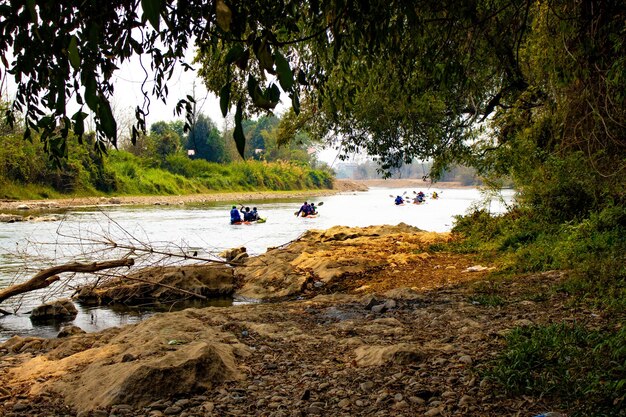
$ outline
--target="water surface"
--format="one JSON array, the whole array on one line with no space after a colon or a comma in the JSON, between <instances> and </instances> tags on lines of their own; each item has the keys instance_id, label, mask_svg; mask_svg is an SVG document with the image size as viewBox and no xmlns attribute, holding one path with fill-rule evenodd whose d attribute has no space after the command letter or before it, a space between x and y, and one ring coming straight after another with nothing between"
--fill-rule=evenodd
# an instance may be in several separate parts
<instances>
[{"instance_id":1,"label":"water surface","mask_svg":"<svg viewBox=\"0 0 626 417\"><path fill-rule=\"evenodd\" d=\"M251 255L262 253L269 247L279 246L294 240L308 229L325 229L336 225L363 226L404 223L429 231L447 231L451 229L454 216L463 214L473 205L479 204L484 197L478 189L422 189L428 195L437 190L440 196L437 200L430 199L424 204L395 206L392 199L399 194L411 198L416 190L406 189L373 188L368 191L312 198L318 205L323 202L317 218L301 218L293 216L303 202L290 199L205 204L201 205L132 207L125 206L72 210L63 214L63 220L56 222L24 222L0 224L0 288L29 278L43 268L68 262L116 259L128 253L125 248L106 246L106 242L182 255L186 254L208 259L227 248L245 246ZM54 337L63 323L32 324L26 312L42 302L73 294L62 281L56 288L34 292L19 300L7 300L1 308L11 311L18 309L19 314L0 318L0 340L4 340L14 334ZM152 306L137 308L88 308L79 306L79 313L74 323L88 332L136 322L154 313ZM262 224L229 225L229 211L232 204L256 206L267 222ZM506 209L505 201L511 201L514 192L505 189L502 193L504 200L492 199L483 204L492 212L499 213ZM182 260L153 254L147 262L157 261L173 264ZM78 277L69 283L74 285L82 279ZM227 301L219 300L218 305L231 304ZM187 306L181 303L172 308L181 308Z\"/></svg>"}]
</instances>

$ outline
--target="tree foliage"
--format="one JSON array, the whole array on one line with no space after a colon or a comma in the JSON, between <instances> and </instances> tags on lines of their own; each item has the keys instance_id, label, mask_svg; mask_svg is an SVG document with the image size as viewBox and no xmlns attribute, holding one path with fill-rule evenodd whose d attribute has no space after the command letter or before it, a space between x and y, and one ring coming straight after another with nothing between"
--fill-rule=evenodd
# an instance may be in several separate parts
<instances>
[{"instance_id":1,"label":"tree foliage","mask_svg":"<svg viewBox=\"0 0 626 417\"><path fill-rule=\"evenodd\" d=\"M235 123L233 134L238 152L243 155L247 143L242 121L258 112L272 112L284 92L291 100L295 130L306 129L314 138L337 138L344 153L363 150L378 157L386 170L417 157L434 159L433 175L439 175L451 162L475 166L482 172L511 173L523 182L527 171L551 158L581 152L588 171L615 194L625 172L624 154L626 83L625 2L614 0L577 1L531 0L408 0L250 1L228 0L202 1L146 0L140 1L114 0L105 4L91 0L54 3L37 0L21 0L0 6L0 47L5 67L20 85L13 108L6 113L11 122L18 111L25 113L27 138L32 129L40 129L47 151L63 156L64 138L72 127L80 138L86 110L94 112L99 138L115 142L115 125L108 100L113 90L111 79L117 63L139 53L151 56L155 82L154 93L163 98L168 94L167 81L193 38L198 49L197 62L208 89L219 94L223 114L234 111ZM73 96L84 108L67 116L66 102ZM133 130L134 139L145 126L143 109L137 108L138 123ZM192 109L193 96L179 102L178 110Z\"/></svg>"}]
</instances>

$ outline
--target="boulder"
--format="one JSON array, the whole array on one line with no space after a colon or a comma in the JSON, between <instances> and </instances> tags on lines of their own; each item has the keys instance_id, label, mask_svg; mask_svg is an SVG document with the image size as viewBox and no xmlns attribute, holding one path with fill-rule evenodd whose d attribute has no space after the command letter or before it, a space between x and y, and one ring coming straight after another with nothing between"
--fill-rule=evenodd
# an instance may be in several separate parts
<instances>
[{"instance_id":1,"label":"boulder","mask_svg":"<svg viewBox=\"0 0 626 417\"><path fill-rule=\"evenodd\" d=\"M60 332L58 333L57 338L61 338L68 337L80 334L84 334L86 333L84 330L77 326L73 325L69 325L61 328Z\"/></svg>"},{"instance_id":2,"label":"boulder","mask_svg":"<svg viewBox=\"0 0 626 417\"><path fill-rule=\"evenodd\" d=\"M52 302L43 304L33 309L30 316L31 320L68 319L72 319L76 316L78 312L71 300L67 299L62 299Z\"/></svg>"},{"instance_id":3,"label":"boulder","mask_svg":"<svg viewBox=\"0 0 626 417\"><path fill-rule=\"evenodd\" d=\"M424 352L418 346L405 343L401 344L386 346L379 346L369 345L358 347L355 351L356 356L355 360L358 366L380 366L389 363L393 363L401 365L405 365L419 363L425 358Z\"/></svg>"},{"instance_id":4,"label":"boulder","mask_svg":"<svg viewBox=\"0 0 626 417\"><path fill-rule=\"evenodd\" d=\"M145 268L127 276L115 279L95 288L89 287L80 288L77 298L82 304L95 305L117 303L136 304L146 302L171 302L182 298L189 297L189 293L198 294L205 297L215 297L229 295L234 291L235 284L232 268L226 265L216 264L194 265L163 267L153 267Z\"/></svg>"}]
</instances>

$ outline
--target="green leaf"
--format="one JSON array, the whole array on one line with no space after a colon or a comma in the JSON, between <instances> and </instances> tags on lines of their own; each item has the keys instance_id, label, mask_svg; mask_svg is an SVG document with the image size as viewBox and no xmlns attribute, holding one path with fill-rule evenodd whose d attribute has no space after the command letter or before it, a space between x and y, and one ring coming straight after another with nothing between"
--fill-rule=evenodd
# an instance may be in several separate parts
<instances>
[{"instance_id":1,"label":"green leaf","mask_svg":"<svg viewBox=\"0 0 626 417\"><path fill-rule=\"evenodd\" d=\"M244 157L245 143L245 136L243 131L242 120L243 102L240 100L238 101L235 116L235 128L233 134L237 150L240 156L245 159Z\"/></svg>"},{"instance_id":2,"label":"green leaf","mask_svg":"<svg viewBox=\"0 0 626 417\"><path fill-rule=\"evenodd\" d=\"M97 86L96 80L94 74L88 73L83 72L83 75L86 75L86 79L84 83L85 89L85 101L89 107L92 111L97 112L99 100L96 90Z\"/></svg>"},{"instance_id":3,"label":"green leaf","mask_svg":"<svg viewBox=\"0 0 626 417\"><path fill-rule=\"evenodd\" d=\"M84 121L88 116L88 114L83 112L79 110L72 116L73 124L73 129L75 133L79 136L80 139L84 133Z\"/></svg>"},{"instance_id":4,"label":"green leaf","mask_svg":"<svg viewBox=\"0 0 626 417\"><path fill-rule=\"evenodd\" d=\"M150 22L154 29L158 31L160 26L160 14L162 10L163 6L163 0L141 0L141 5L144 13L143 16Z\"/></svg>"},{"instance_id":5,"label":"green leaf","mask_svg":"<svg viewBox=\"0 0 626 417\"><path fill-rule=\"evenodd\" d=\"M296 92L295 92L291 95L292 105L293 109L296 115L299 115L300 113L300 105L299 94Z\"/></svg>"},{"instance_id":6,"label":"green leaf","mask_svg":"<svg viewBox=\"0 0 626 417\"><path fill-rule=\"evenodd\" d=\"M275 56L274 55L276 66L277 74L280 84L284 91L289 91L292 87L294 83L293 73L290 67L289 63L286 59L280 52L281 51L276 51Z\"/></svg>"},{"instance_id":7,"label":"green leaf","mask_svg":"<svg viewBox=\"0 0 626 417\"><path fill-rule=\"evenodd\" d=\"M267 92L267 96L268 98L271 103L278 103L280 99L280 94L281 94L280 90L276 84L272 83Z\"/></svg>"},{"instance_id":8,"label":"green leaf","mask_svg":"<svg viewBox=\"0 0 626 417\"><path fill-rule=\"evenodd\" d=\"M68 47L68 56L71 66L77 71L80 67L81 60L78 49L78 38L74 35L72 35Z\"/></svg>"},{"instance_id":9,"label":"green leaf","mask_svg":"<svg viewBox=\"0 0 626 417\"><path fill-rule=\"evenodd\" d=\"M96 113L99 118L102 131L107 137L111 139L111 143L115 145L116 136L117 132L117 127L116 122L113 116L111 108L107 100L101 99L98 108L98 112Z\"/></svg>"},{"instance_id":10,"label":"green leaf","mask_svg":"<svg viewBox=\"0 0 626 417\"><path fill-rule=\"evenodd\" d=\"M221 88L220 93L220 108L222 112L223 117L226 117L228 113L230 101L231 88L231 84L232 83L228 82Z\"/></svg>"},{"instance_id":11,"label":"green leaf","mask_svg":"<svg viewBox=\"0 0 626 417\"><path fill-rule=\"evenodd\" d=\"M231 64L241 59L245 52L245 51L242 45L238 44L236 44L229 50L224 59L225 63L227 64Z\"/></svg>"},{"instance_id":12,"label":"green leaf","mask_svg":"<svg viewBox=\"0 0 626 417\"><path fill-rule=\"evenodd\" d=\"M259 61L259 66L266 71L271 74L275 74L274 65L274 60L272 55L270 46L267 42L266 37L261 39L257 39L254 44L254 50L257 57Z\"/></svg>"},{"instance_id":13,"label":"green leaf","mask_svg":"<svg viewBox=\"0 0 626 417\"><path fill-rule=\"evenodd\" d=\"M306 79L306 75L304 71L301 68L298 72L297 79L298 79L298 83L302 85L308 85L308 83Z\"/></svg>"}]
</instances>

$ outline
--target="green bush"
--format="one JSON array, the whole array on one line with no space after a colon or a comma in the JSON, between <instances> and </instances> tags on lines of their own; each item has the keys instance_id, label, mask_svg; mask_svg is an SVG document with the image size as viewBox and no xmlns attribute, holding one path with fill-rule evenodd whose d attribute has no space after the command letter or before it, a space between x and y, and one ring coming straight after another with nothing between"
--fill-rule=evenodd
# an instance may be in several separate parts
<instances>
[{"instance_id":1,"label":"green bush","mask_svg":"<svg viewBox=\"0 0 626 417\"><path fill-rule=\"evenodd\" d=\"M554 324L546 326L537 326L514 329L506 338L507 347L486 374L509 394L541 396L562 402L561 406L574 411L574 415L589 416L618 415L619 410L623 410L626 393L626 327L616 331L593 331L576 324Z\"/></svg>"}]
</instances>

